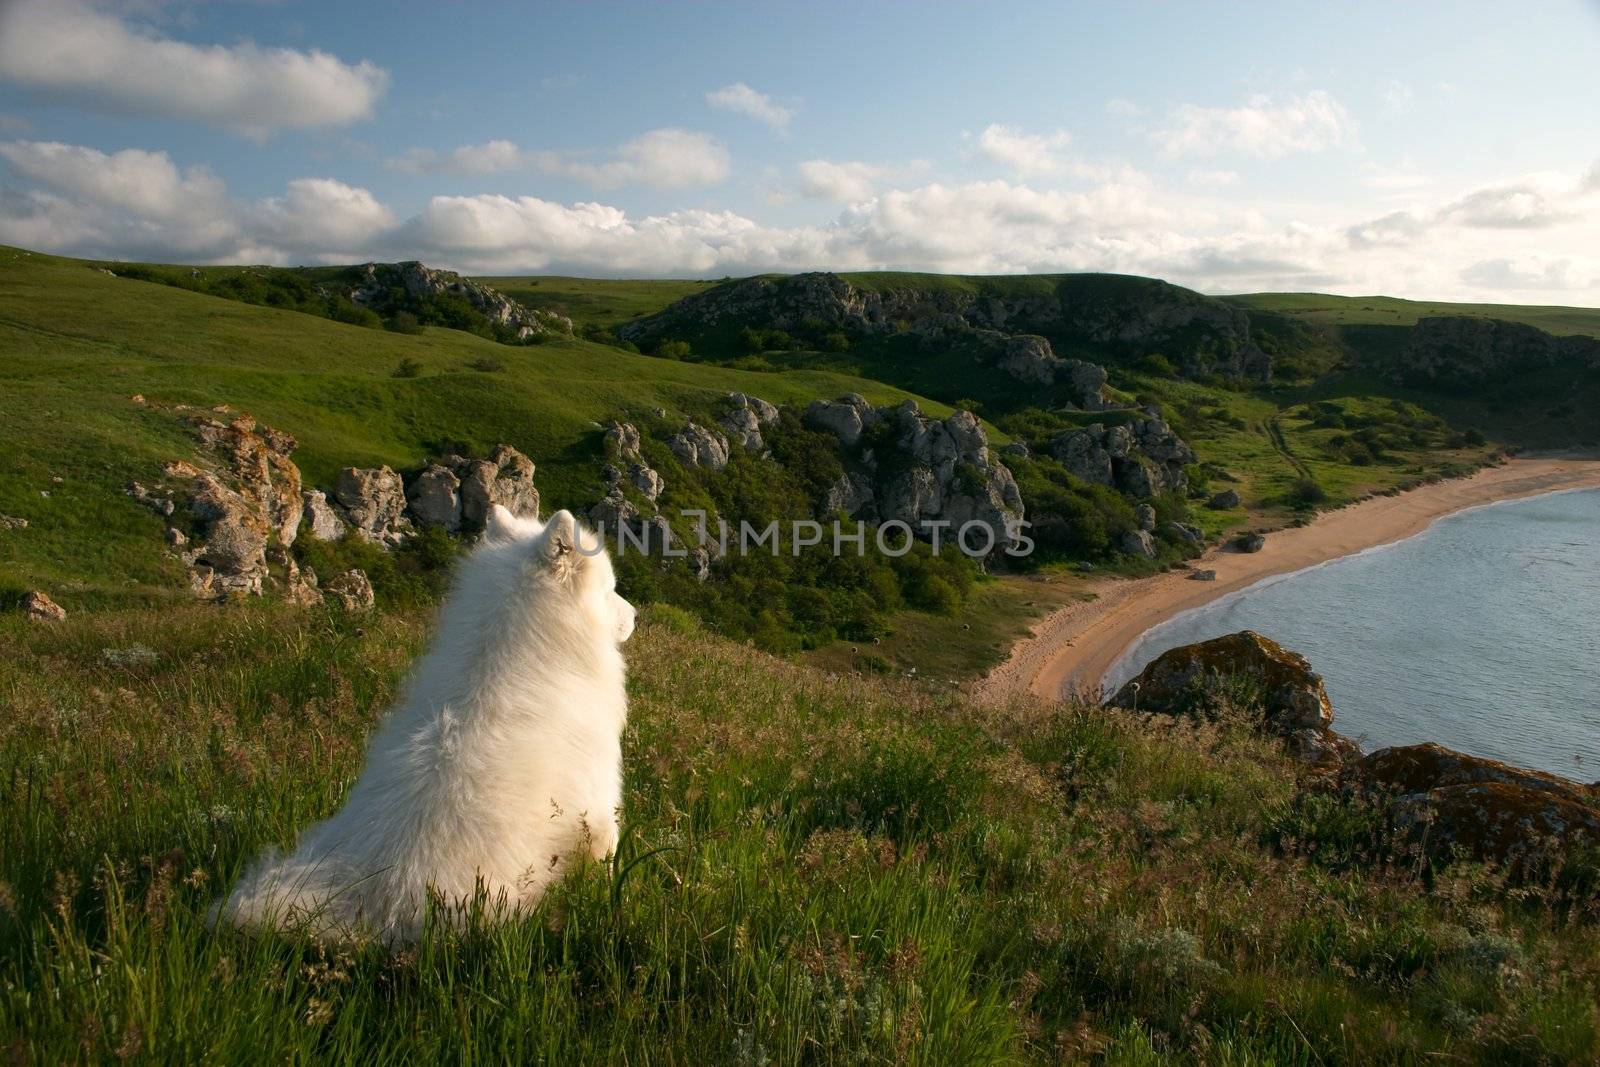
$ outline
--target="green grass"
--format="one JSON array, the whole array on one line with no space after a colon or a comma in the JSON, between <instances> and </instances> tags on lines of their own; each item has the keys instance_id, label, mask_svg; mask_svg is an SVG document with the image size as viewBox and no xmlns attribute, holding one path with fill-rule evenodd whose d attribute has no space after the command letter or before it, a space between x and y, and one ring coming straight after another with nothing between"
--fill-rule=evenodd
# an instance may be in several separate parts
<instances>
[{"instance_id":1,"label":"green grass","mask_svg":"<svg viewBox=\"0 0 1600 1067\"><path fill-rule=\"evenodd\" d=\"M1296 805L1292 772L1280 755L1234 726L1197 729L1071 706L987 709L925 685L804 669L695 632L680 620L647 621L630 645L625 863L580 869L525 920L495 928L433 932L402 954L208 930L204 912L251 856L334 810L358 770L364 734L426 637L424 616L386 614L362 620L262 605L83 615L57 627L0 619L0 1043L11 1062L245 1062L856 1063L1179 1062L1249 1064L1592 1062L1600 1055L1600 937L1591 910L1563 910L1537 892L1509 898L1491 878L1463 866L1425 888L1399 860L1347 863L1367 824L1335 797ZM151 649L149 657L118 665L104 650Z\"/></svg>"},{"instance_id":2,"label":"green grass","mask_svg":"<svg viewBox=\"0 0 1600 1067\"><path fill-rule=\"evenodd\" d=\"M576 327L597 326L608 329L633 318L658 311L677 300L708 289L717 282L707 280L626 280L579 278L549 275L533 276L482 277L474 279L498 290L529 308L557 312L570 318Z\"/></svg>"},{"instance_id":3,"label":"green grass","mask_svg":"<svg viewBox=\"0 0 1600 1067\"><path fill-rule=\"evenodd\" d=\"M1249 310L1274 312L1324 325L1377 325L1410 326L1425 316L1463 316L1487 318L1526 324L1556 335L1582 335L1600 338L1600 309L1546 305L1514 305L1416 301L1381 296L1349 297L1310 293L1258 293L1219 298Z\"/></svg>"}]
</instances>

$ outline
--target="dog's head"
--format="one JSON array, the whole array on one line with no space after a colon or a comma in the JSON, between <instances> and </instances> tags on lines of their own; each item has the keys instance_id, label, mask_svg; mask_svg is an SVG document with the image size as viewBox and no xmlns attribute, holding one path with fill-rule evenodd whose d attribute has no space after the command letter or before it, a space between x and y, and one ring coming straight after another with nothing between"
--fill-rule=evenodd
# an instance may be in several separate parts
<instances>
[{"instance_id":1,"label":"dog's head","mask_svg":"<svg viewBox=\"0 0 1600 1067\"><path fill-rule=\"evenodd\" d=\"M633 606L615 592L615 574L601 535L579 524L567 510L558 511L545 522L516 516L497 504L489 514L484 537L490 545L516 546L523 561L523 573L547 595L563 599L589 623L612 635L618 644L625 642L633 633L636 612Z\"/></svg>"}]
</instances>

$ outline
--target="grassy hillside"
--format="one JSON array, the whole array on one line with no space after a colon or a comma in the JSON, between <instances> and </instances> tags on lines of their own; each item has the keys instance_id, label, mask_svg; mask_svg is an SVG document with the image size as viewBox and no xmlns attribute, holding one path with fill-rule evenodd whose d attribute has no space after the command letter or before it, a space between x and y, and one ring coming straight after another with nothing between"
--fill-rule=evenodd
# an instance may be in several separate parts
<instances>
[{"instance_id":1,"label":"grassy hillside","mask_svg":"<svg viewBox=\"0 0 1600 1067\"><path fill-rule=\"evenodd\" d=\"M540 489L553 506L587 507L600 493L599 423L626 411L691 412L736 389L782 404L857 391L882 404L908 395L890 386L824 371L777 375L654 359L572 338L531 347L510 347L458 331L430 328L416 337L349 325L291 311L254 306L156 284L108 276L83 262L0 248L0 513L30 520L26 534L0 534L0 564L9 585L31 583L62 591L68 607L158 593L178 585L171 560L160 548L161 521L122 495L128 481L153 479L166 460L190 454L193 442L173 414L131 402L139 394L155 405L234 406L298 437L297 461L311 484L328 484L343 465L413 467L453 446L481 451L505 441L536 459ZM393 376L406 360L416 363L416 377Z\"/></svg>"},{"instance_id":2,"label":"grassy hillside","mask_svg":"<svg viewBox=\"0 0 1600 1067\"><path fill-rule=\"evenodd\" d=\"M423 618L390 614L364 620L262 605L89 615L52 628L0 622L0 1044L12 1063L100 1062L120 1057L162 1062L961 1063L1041 1062L1292 1064L1594 1062L1600 1055L1600 926L1540 889L1507 897L1490 876L1463 866L1428 884L1404 852L1390 854L1364 811L1327 797L1297 802L1291 769L1275 751L1233 725L1197 730L1081 707L986 709L915 684L817 673L694 632L647 621L632 642L624 860L573 876L529 919L496 929L436 933L401 955L208 930L204 912L250 857L334 810L358 769L364 734L424 639Z\"/></svg>"},{"instance_id":3,"label":"grassy hillside","mask_svg":"<svg viewBox=\"0 0 1600 1067\"><path fill-rule=\"evenodd\" d=\"M577 327L592 326L609 328L634 317L659 311L674 301L701 291L713 285L714 281L593 279L545 275L532 276L479 277L475 280L498 290L529 308L554 312L567 316Z\"/></svg>"},{"instance_id":4,"label":"grassy hillside","mask_svg":"<svg viewBox=\"0 0 1600 1067\"><path fill-rule=\"evenodd\" d=\"M1600 338L1600 309L1538 305L1513 305L1415 301L1383 296L1348 297L1309 293L1260 293L1219 298L1251 311L1272 312L1327 326L1366 325L1411 326L1425 316L1465 316L1487 318L1526 324L1558 336L1579 335Z\"/></svg>"}]
</instances>

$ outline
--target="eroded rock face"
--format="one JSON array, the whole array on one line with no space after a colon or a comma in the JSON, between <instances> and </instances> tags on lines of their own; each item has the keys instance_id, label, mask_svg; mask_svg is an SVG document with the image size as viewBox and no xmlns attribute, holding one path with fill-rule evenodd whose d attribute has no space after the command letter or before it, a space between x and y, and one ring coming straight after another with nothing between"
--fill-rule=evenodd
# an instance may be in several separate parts
<instances>
[{"instance_id":1,"label":"eroded rock face","mask_svg":"<svg viewBox=\"0 0 1600 1067\"><path fill-rule=\"evenodd\" d=\"M876 421L876 413L868 401L858 394L852 393L833 401L819 399L812 402L805 412L804 421L810 427L830 433L846 447L852 447L859 443L863 432Z\"/></svg>"},{"instance_id":2,"label":"eroded rock face","mask_svg":"<svg viewBox=\"0 0 1600 1067\"><path fill-rule=\"evenodd\" d=\"M493 505L504 506L515 515L537 518L542 500L534 481L537 466L525 455L507 444L499 444L491 452L487 460L455 460L454 471L460 480L461 524L465 529L482 530Z\"/></svg>"},{"instance_id":3,"label":"eroded rock face","mask_svg":"<svg viewBox=\"0 0 1600 1067\"><path fill-rule=\"evenodd\" d=\"M1061 362L1055 355L1048 340L1041 336L1029 334L1007 335L984 331L993 336L993 343L999 349L994 361L997 367L1023 382L1045 386L1053 385Z\"/></svg>"},{"instance_id":4,"label":"eroded rock face","mask_svg":"<svg viewBox=\"0 0 1600 1067\"><path fill-rule=\"evenodd\" d=\"M1122 537L1120 548L1125 554L1145 559L1155 559L1156 552L1154 542L1149 532L1143 529L1125 531Z\"/></svg>"},{"instance_id":5,"label":"eroded rock face","mask_svg":"<svg viewBox=\"0 0 1600 1067\"><path fill-rule=\"evenodd\" d=\"M397 263L370 263L366 265L361 283L348 294L353 302L363 306L379 300L385 290L396 286L403 287L412 297L450 293L461 297L493 322L517 331L519 338L552 332L571 334L573 329L570 319L552 312L530 309L495 290L451 271L432 269L415 260Z\"/></svg>"},{"instance_id":6,"label":"eroded rock face","mask_svg":"<svg viewBox=\"0 0 1600 1067\"><path fill-rule=\"evenodd\" d=\"M719 419L719 424L731 441L738 443L748 450L760 452L766 449L761 428L779 418L778 408L763 400L741 393L732 393L728 395L729 408Z\"/></svg>"},{"instance_id":7,"label":"eroded rock face","mask_svg":"<svg viewBox=\"0 0 1600 1067\"><path fill-rule=\"evenodd\" d=\"M44 592L40 590L31 590L22 597L21 606L24 614L31 622L58 622L67 620L67 612Z\"/></svg>"},{"instance_id":8,"label":"eroded rock face","mask_svg":"<svg viewBox=\"0 0 1600 1067\"><path fill-rule=\"evenodd\" d=\"M431 464L414 478L406 493L411 519L422 527L441 527L449 533L460 529L462 517L460 486L462 482L453 470L440 464Z\"/></svg>"},{"instance_id":9,"label":"eroded rock face","mask_svg":"<svg viewBox=\"0 0 1600 1067\"><path fill-rule=\"evenodd\" d=\"M337 541L347 534L348 528L333 506L329 504L325 493L319 490L306 490L303 495L303 509L308 525L308 535L317 540L328 541Z\"/></svg>"},{"instance_id":10,"label":"eroded rock face","mask_svg":"<svg viewBox=\"0 0 1600 1067\"><path fill-rule=\"evenodd\" d=\"M1439 316L1422 318L1408 331L1403 355L1387 369L1395 380L1409 385L1469 389L1517 375L1536 372L1557 364L1600 371L1600 340L1580 335L1556 336L1529 325L1470 316Z\"/></svg>"},{"instance_id":11,"label":"eroded rock face","mask_svg":"<svg viewBox=\"0 0 1600 1067\"><path fill-rule=\"evenodd\" d=\"M1134 497L1147 497L1170 491L1183 492L1187 487L1186 466L1196 461L1194 453L1155 411L1147 409L1126 425L1108 425L1096 423L1079 430L1064 431L1051 442L1051 452L1073 475L1087 482L1113 487Z\"/></svg>"},{"instance_id":12,"label":"eroded rock face","mask_svg":"<svg viewBox=\"0 0 1600 1067\"><path fill-rule=\"evenodd\" d=\"M687 465L720 471L727 464L729 457L728 441L722 435L690 421L676 434L668 440L668 446L679 460Z\"/></svg>"},{"instance_id":13,"label":"eroded rock face","mask_svg":"<svg viewBox=\"0 0 1600 1067\"><path fill-rule=\"evenodd\" d=\"M405 537L408 524L404 518L406 503L405 487L399 474L386 465L379 468L364 468L347 467L340 471L334 490L334 496L357 536L387 544L396 544Z\"/></svg>"},{"instance_id":14,"label":"eroded rock face","mask_svg":"<svg viewBox=\"0 0 1600 1067\"><path fill-rule=\"evenodd\" d=\"M1499 761L1455 751L1434 742L1381 749L1369 754L1348 769L1351 780L1362 787L1399 795L1422 792L1439 787L1498 783L1560 795L1579 803L1600 802L1600 784L1587 785L1553 774L1519 767Z\"/></svg>"},{"instance_id":15,"label":"eroded rock face","mask_svg":"<svg viewBox=\"0 0 1600 1067\"><path fill-rule=\"evenodd\" d=\"M612 422L607 427L604 434L603 445L607 455L623 459L640 460L641 435L637 428L630 423L622 422Z\"/></svg>"},{"instance_id":16,"label":"eroded rock face","mask_svg":"<svg viewBox=\"0 0 1600 1067\"><path fill-rule=\"evenodd\" d=\"M337 576L322 587L322 592L342 609L349 612L364 612L372 610L375 604L374 592L369 579L362 570L353 568Z\"/></svg>"},{"instance_id":17,"label":"eroded rock face","mask_svg":"<svg viewBox=\"0 0 1600 1067\"><path fill-rule=\"evenodd\" d=\"M1112 705L1150 712L1208 717L1230 704L1261 714L1264 728L1288 742L1291 751L1319 762L1341 760L1358 753L1353 743L1331 732L1333 709L1322 680L1302 656L1257 633L1246 631L1170 650L1148 665L1140 675L1123 686L1109 701Z\"/></svg>"}]
</instances>

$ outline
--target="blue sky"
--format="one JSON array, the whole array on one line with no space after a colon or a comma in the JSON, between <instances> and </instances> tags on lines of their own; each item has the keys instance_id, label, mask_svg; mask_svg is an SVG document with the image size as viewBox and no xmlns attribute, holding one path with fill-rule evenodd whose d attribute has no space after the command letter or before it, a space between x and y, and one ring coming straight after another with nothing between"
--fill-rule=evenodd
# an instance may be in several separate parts
<instances>
[{"instance_id":1,"label":"blue sky","mask_svg":"<svg viewBox=\"0 0 1600 1067\"><path fill-rule=\"evenodd\" d=\"M0 0L0 241L68 253L191 261L328 262L409 256L473 271L700 276L831 267L1001 272L1102 269L1159 275L1212 292L1286 288L1545 303L1600 303L1600 5L1569 1L1526 10L1473 5L639 4L76 3L71 0Z\"/></svg>"}]
</instances>

